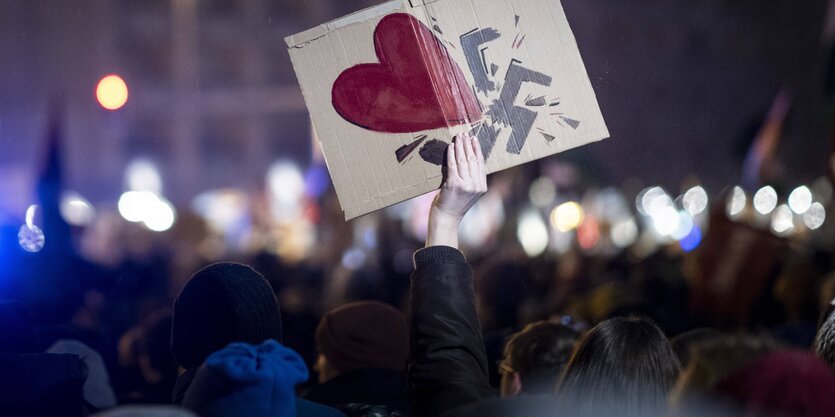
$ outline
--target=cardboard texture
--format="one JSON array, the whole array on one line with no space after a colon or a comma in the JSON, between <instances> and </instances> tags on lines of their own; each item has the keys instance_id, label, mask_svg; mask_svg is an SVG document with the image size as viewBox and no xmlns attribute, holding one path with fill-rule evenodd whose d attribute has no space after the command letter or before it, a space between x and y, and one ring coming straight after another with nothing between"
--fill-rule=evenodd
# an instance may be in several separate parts
<instances>
[{"instance_id":1,"label":"cardboard texture","mask_svg":"<svg viewBox=\"0 0 835 417\"><path fill-rule=\"evenodd\" d=\"M554 0L393 0L286 38L288 49L345 217L351 219L436 189L441 185L444 150L456 134L470 132L478 136L491 173L608 137L608 132L574 38L560 3Z\"/></svg>"}]
</instances>

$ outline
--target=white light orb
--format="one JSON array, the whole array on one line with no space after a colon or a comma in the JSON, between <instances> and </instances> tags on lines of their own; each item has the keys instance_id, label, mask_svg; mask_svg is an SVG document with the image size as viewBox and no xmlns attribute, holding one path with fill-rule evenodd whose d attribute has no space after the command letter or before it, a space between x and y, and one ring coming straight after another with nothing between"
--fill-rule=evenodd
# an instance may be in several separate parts
<instances>
[{"instance_id":1,"label":"white light orb","mask_svg":"<svg viewBox=\"0 0 835 417\"><path fill-rule=\"evenodd\" d=\"M787 235L793 231L794 227L792 210L785 204L780 204L773 212L771 222L771 227L774 232L779 235Z\"/></svg>"},{"instance_id":2,"label":"white light orb","mask_svg":"<svg viewBox=\"0 0 835 417\"><path fill-rule=\"evenodd\" d=\"M543 253L548 246L549 240L549 234L547 226L543 218L536 210L528 209L520 216L517 229L517 238L526 254L530 257L536 257Z\"/></svg>"},{"instance_id":3,"label":"white light orb","mask_svg":"<svg viewBox=\"0 0 835 417\"><path fill-rule=\"evenodd\" d=\"M802 214L808 211L813 201L812 191L806 186L800 186L791 192L788 199L788 205L792 211L798 214Z\"/></svg>"},{"instance_id":4,"label":"white light orb","mask_svg":"<svg viewBox=\"0 0 835 417\"><path fill-rule=\"evenodd\" d=\"M125 185L128 191L147 191L156 194L162 194L162 179L158 169L154 163L145 159L138 159L131 162L127 167L125 171Z\"/></svg>"},{"instance_id":5,"label":"white light orb","mask_svg":"<svg viewBox=\"0 0 835 417\"><path fill-rule=\"evenodd\" d=\"M157 232L163 232L170 229L175 222L176 216L176 212L171 203L164 199L158 198L151 208L143 218L143 222L148 229Z\"/></svg>"},{"instance_id":6,"label":"white light orb","mask_svg":"<svg viewBox=\"0 0 835 417\"><path fill-rule=\"evenodd\" d=\"M670 236L679 226L679 213L672 205L664 208L651 217L655 229L659 235L666 236Z\"/></svg>"},{"instance_id":7,"label":"white light orb","mask_svg":"<svg viewBox=\"0 0 835 417\"><path fill-rule=\"evenodd\" d=\"M824 224L826 217L826 211L824 206L820 202L816 202L811 204L809 210L806 211L803 216L803 221L804 225L810 229L815 230L819 228Z\"/></svg>"},{"instance_id":8,"label":"white light orb","mask_svg":"<svg viewBox=\"0 0 835 417\"><path fill-rule=\"evenodd\" d=\"M705 211L708 206L709 201L707 191L699 185L688 190L684 195L682 199L682 203L684 208L690 215L695 216Z\"/></svg>"},{"instance_id":9,"label":"white light orb","mask_svg":"<svg viewBox=\"0 0 835 417\"><path fill-rule=\"evenodd\" d=\"M758 190L754 195L753 202L754 209L759 213L763 215L769 214L777 208L778 196L775 189L770 186L765 186Z\"/></svg>"},{"instance_id":10,"label":"white light orb","mask_svg":"<svg viewBox=\"0 0 835 417\"><path fill-rule=\"evenodd\" d=\"M732 191L729 197L727 202L726 211L729 217L733 219L741 215L745 208L747 204L747 197L743 189L739 186L735 186Z\"/></svg>"},{"instance_id":11,"label":"white light orb","mask_svg":"<svg viewBox=\"0 0 835 417\"><path fill-rule=\"evenodd\" d=\"M118 202L118 209L121 216L126 220L132 222L140 222L144 220L148 213L154 210L159 201L159 197L154 193L147 191L129 191L122 194Z\"/></svg>"},{"instance_id":12,"label":"white light orb","mask_svg":"<svg viewBox=\"0 0 835 417\"><path fill-rule=\"evenodd\" d=\"M643 193L640 200L639 211L652 217L668 208L673 207L673 199L660 187L651 187Z\"/></svg>"},{"instance_id":13,"label":"white light orb","mask_svg":"<svg viewBox=\"0 0 835 417\"><path fill-rule=\"evenodd\" d=\"M95 211L90 202L78 193L71 191L67 191L62 196L59 208L62 218L71 225L76 226L86 226L91 224L95 217Z\"/></svg>"},{"instance_id":14,"label":"white light orb","mask_svg":"<svg viewBox=\"0 0 835 417\"><path fill-rule=\"evenodd\" d=\"M620 248L625 248L630 246L638 239L639 231L635 220L630 218L630 219L620 221L613 226L611 230L611 238L614 245Z\"/></svg>"},{"instance_id":15,"label":"white light orb","mask_svg":"<svg viewBox=\"0 0 835 417\"><path fill-rule=\"evenodd\" d=\"M676 227L670 235L674 239L678 241L683 239L688 236L691 232L694 226L693 217L687 212L682 210L678 212L678 221Z\"/></svg>"}]
</instances>

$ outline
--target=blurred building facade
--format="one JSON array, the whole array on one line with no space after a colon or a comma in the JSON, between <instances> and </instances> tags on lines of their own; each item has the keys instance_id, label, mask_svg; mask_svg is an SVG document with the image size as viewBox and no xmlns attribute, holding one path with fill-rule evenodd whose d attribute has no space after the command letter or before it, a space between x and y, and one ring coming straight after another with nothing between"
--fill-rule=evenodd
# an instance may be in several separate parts
<instances>
[{"instance_id":1,"label":"blurred building facade","mask_svg":"<svg viewBox=\"0 0 835 417\"><path fill-rule=\"evenodd\" d=\"M132 158L149 159L161 168L167 192L180 204L204 189L223 187L257 188L270 164L279 157L303 164L310 158L310 124L286 50L284 36L314 26L345 11L346 7L365 7L360 2L284 0L213 0L23 1L0 1L0 84L0 169L23 203L28 192L18 183L30 183L51 104L63 106L70 184L95 200L112 198L121 191L121 173ZM127 105L114 113L103 109L95 102L94 89L100 77L116 73L127 81L130 94Z\"/></svg>"}]
</instances>

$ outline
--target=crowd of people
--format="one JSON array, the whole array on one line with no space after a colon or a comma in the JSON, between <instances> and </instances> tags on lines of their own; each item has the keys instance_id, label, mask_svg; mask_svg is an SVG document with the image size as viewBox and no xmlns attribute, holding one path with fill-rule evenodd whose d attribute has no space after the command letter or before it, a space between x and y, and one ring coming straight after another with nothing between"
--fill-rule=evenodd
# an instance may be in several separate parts
<instances>
[{"instance_id":1,"label":"crowd of people","mask_svg":"<svg viewBox=\"0 0 835 417\"><path fill-rule=\"evenodd\" d=\"M662 251L636 265L620 258L612 263L537 267L498 253L491 259L470 260L459 248L459 230L465 214L487 190L485 163L476 138L461 136L447 149L444 185L431 206L425 246L414 252L411 272L357 271L343 285L323 284L322 273L307 265L288 266L264 254L243 262L216 262L201 267L180 287L172 277L186 262L164 267L153 258L120 267L118 284L92 286L79 292L68 282L82 279L97 283L97 268L70 256L44 263L43 258L21 269L51 288L45 293L16 286L18 297L0 303L0 416L194 416L211 417L336 416L363 417L529 416L835 416L835 276L830 276L832 255L793 257L774 273L744 320L719 320L691 310L680 255ZM172 303L164 296L173 286L178 291ZM543 269L552 271L544 281L539 275Z\"/></svg>"}]
</instances>

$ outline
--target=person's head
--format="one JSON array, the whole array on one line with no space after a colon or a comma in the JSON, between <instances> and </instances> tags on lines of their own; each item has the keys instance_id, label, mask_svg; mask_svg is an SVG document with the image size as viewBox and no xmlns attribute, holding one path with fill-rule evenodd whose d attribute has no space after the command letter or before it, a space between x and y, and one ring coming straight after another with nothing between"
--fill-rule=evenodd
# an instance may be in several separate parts
<instances>
[{"instance_id":1,"label":"person's head","mask_svg":"<svg viewBox=\"0 0 835 417\"><path fill-rule=\"evenodd\" d=\"M832 311L824 321L817 332L814 343L814 351L816 355L828 363L831 367L835 368L835 311Z\"/></svg>"},{"instance_id":2,"label":"person's head","mask_svg":"<svg viewBox=\"0 0 835 417\"><path fill-rule=\"evenodd\" d=\"M406 319L402 313L389 305L374 301L361 301L344 305L328 312L322 318L315 332L316 345L319 355L316 366L319 376L319 382L323 383L343 373L359 369L386 369L398 371L405 370L409 354L409 333Z\"/></svg>"},{"instance_id":3,"label":"person's head","mask_svg":"<svg viewBox=\"0 0 835 417\"><path fill-rule=\"evenodd\" d=\"M689 361L687 367L680 373L670 397L670 403L673 408L682 411L704 406L706 402L711 400L710 393L720 381L732 373L760 357L775 350L777 346L775 342L768 338L760 336L744 335L720 335L716 336L694 344L689 351Z\"/></svg>"},{"instance_id":4,"label":"person's head","mask_svg":"<svg viewBox=\"0 0 835 417\"><path fill-rule=\"evenodd\" d=\"M196 368L212 353L221 349L233 342L242 342L258 344L270 339L281 340L282 331L279 304L271 287L265 278L249 266L235 263L217 263L199 270L187 283L178 296L174 304L171 344L174 357L178 365L186 369Z\"/></svg>"},{"instance_id":5,"label":"person's head","mask_svg":"<svg viewBox=\"0 0 835 417\"><path fill-rule=\"evenodd\" d=\"M835 415L835 374L829 366L809 352L793 350L787 350L764 355L720 381L716 388L715 393L723 402L741 411L744 416L783 416L826 417Z\"/></svg>"},{"instance_id":6,"label":"person's head","mask_svg":"<svg viewBox=\"0 0 835 417\"><path fill-rule=\"evenodd\" d=\"M500 364L501 382L501 395L505 398L522 394L538 394L553 393L558 379L570 356L579 335L576 331L566 326L556 323L543 321L530 324L521 331L511 336L505 347L504 358Z\"/></svg>"},{"instance_id":7,"label":"person's head","mask_svg":"<svg viewBox=\"0 0 835 417\"><path fill-rule=\"evenodd\" d=\"M618 414L631 416L654 414L664 409L667 395L680 369L678 360L663 332L649 319L637 317L620 317L603 321L581 337L558 385L558 397L581 414L595 414L595 410L606 410L617 406Z\"/></svg>"},{"instance_id":8,"label":"person's head","mask_svg":"<svg viewBox=\"0 0 835 417\"><path fill-rule=\"evenodd\" d=\"M723 336L721 332L715 329L709 328L697 328L682 333L676 336L671 339L671 344L678 358L682 368L686 368L690 361L690 353L693 347L703 342Z\"/></svg>"},{"instance_id":9,"label":"person's head","mask_svg":"<svg viewBox=\"0 0 835 417\"><path fill-rule=\"evenodd\" d=\"M294 386L308 379L308 370L302 358L294 351L273 340L269 340L260 344L234 343L210 355L199 369L183 400L183 407L193 411L204 417L238 417L247 416L270 417L293 417L297 416Z\"/></svg>"}]
</instances>

